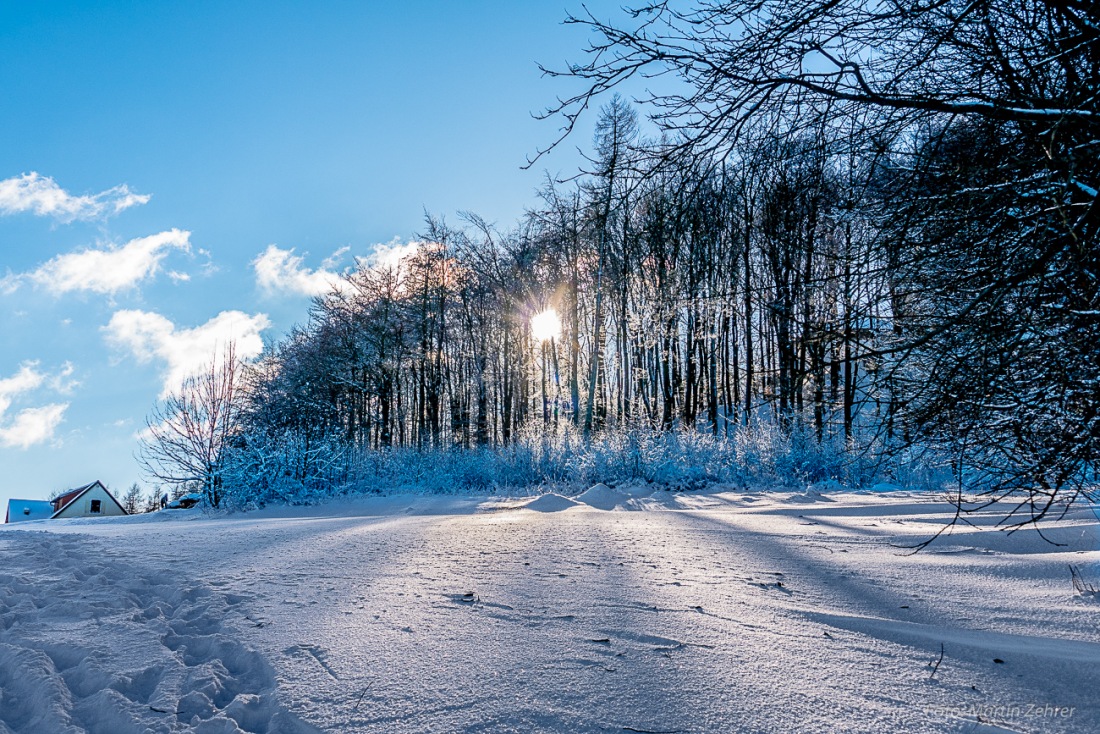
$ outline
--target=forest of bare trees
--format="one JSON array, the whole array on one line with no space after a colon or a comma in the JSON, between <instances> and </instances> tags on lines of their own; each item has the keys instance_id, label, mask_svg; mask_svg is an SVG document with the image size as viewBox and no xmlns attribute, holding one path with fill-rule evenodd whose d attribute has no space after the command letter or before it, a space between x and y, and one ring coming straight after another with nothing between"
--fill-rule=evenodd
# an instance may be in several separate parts
<instances>
[{"instance_id":1,"label":"forest of bare trees","mask_svg":"<svg viewBox=\"0 0 1100 734\"><path fill-rule=\"evenodd\" d=\"M1095 486L1100 433L1100 208L1100 13L1092 3L1024 1L893 3L701 0L645 5L617 25L582 16L597 40L584 63L551 72L583 87L547 112L569 134L583 115L594 115L595 131L584 171L565 181L547 179L526 217L505 229L464 213L457 225L429 217L414 252L399 262L360 265L314 304L310 317L243 374L241 417L227 446L238 483L257 492L281 476L300 482L347 482L353 467L398 449L422 453L506 448L519 442L592 441L607 433L705 434L718 445L743 431L767 430L884 463L900 455L951 468L959 484L997 498L1019 495L1024 518L1042 517L1062 499ZM656 89L631 103L614 92L618 85L643 77ZM802 467L804 480L837 479L835 467ZM532 318L553 310L553 328L532 328Z\"/></svg>"},{"instance_id":2,"label":"forest of bare trees","mask_svg":"<svg viewBox=\"0 0 1100 734\"><path fill-rule=\"evenodd\" d=\"M652 92L642 101L667 137L665 157L704 161L755 160L759 150L750 140L810 139L826 161L842 161L840 196L869 257L852 261L851 284L887 306L887 321L856 323L871 328L871 340L857 334L856 361L875 371L875 400L888 402L882 431L892 445L925 447L953 465L960 484L984 488L991 499L1017 496L1026 518L1042 517L1062 500L1096 485L1100 405L1100 208L1100 9L1086 0L1018 0L887 2L700 0L688 4L656 2L636 8L624 24L606 23L593 16L569 18L595 34L587 62L553 73L583 80L583 90L551 110L570 129L594 99L632 78L677 80L671 92Z\"/></svg>"}]
</instances>

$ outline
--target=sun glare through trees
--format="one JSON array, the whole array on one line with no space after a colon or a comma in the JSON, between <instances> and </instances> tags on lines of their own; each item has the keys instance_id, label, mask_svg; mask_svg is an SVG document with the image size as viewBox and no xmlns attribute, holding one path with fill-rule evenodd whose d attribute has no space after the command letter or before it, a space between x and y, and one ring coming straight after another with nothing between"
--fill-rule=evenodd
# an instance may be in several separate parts
<instances>
[{"instance_id":1,"label":"sun glare through trees","mask_svg":"<svg viewBox=\"0 0 1100 734\"><path fill-rule=\"evenodd\" d=\"M535 315L531 320L531 329L533 338L537 341L542 342L559 338L562 331L562 326L560 318L555 310L551 308L543 311Z\"/></svg>"}]
</instances>

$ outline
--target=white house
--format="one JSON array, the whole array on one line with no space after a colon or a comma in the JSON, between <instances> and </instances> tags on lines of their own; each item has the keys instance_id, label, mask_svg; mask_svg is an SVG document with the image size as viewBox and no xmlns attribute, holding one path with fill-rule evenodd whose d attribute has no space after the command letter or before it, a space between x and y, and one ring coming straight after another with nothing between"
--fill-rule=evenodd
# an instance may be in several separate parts
<instances>
[{"instance_id":1,"label":"white house","mask_svg":"<svg viewBox=\"0 0 1100 734\"><path fill-rule=\"evenodd\" d=\"M24 521L49 519L55 511L51 502L42 500L9 499L4 523L12 523Z\"/></svg>"},{"instance_id":2,"label":"white house","mask_svg":"<svg viewBox=\"0 0 1100 734\"><path fill-rule=\"evenodd\" d=\"M90 484L70 490L51 501L54 511L50 519L84 517L117 516L128 514L122 506L104 486L99 480Z\"/></svg>"}]
</instances>

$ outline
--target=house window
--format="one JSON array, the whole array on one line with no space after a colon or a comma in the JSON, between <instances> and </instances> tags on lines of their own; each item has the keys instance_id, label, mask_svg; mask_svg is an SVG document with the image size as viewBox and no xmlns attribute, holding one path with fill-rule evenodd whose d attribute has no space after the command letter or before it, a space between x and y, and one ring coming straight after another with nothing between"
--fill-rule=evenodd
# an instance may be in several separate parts
<instances>
[{"instance_id":1,"label":"house window","mask_svg":"<svg viewBox=\"0 0 1100 734\"><path fill-rule=\"evenodd\" d=\"M101 513L101 500L90 500L90 513Z\"/></svg>"},{"instance_id":2,"label":"house window","mask_svg":"<svg viewBox=\"0 0 1100 734\"><path fill-rule=\"evenodd\" d=\"M25 515L30 515L30 508L24 508L23 513Z\"/></svg>"}]
</instances>

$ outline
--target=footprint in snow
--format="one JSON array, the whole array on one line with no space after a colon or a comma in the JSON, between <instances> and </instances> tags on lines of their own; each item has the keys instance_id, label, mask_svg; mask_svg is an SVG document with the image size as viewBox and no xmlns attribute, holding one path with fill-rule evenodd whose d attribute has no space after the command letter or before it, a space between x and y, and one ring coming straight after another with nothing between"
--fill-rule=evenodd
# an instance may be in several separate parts
<instances>
[{"instance_id":1,"label":"footprint in snow","mask_svg":"<svg viewBox=\"0 0 1100 734\"><path fill-rule=\"evenodd\" d=\"M11 574L0 578L0 598L5 599L5 624L0 626L0 731L17 733L99 731L121 732L164 732L181 730L302 734L317 731L279 705L274 671L261 655L237 641L235 631L223 623L226 611L237 602L198 582L182 583L176 570L169 574L114 557L110 550L85 537L60 537L45 533L21 533L11 543L20 551L4 561ZM18 583L19 577L33 579L33 584Z\"/></svg>"}]
</instances>

